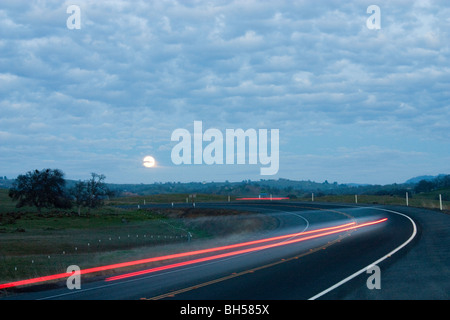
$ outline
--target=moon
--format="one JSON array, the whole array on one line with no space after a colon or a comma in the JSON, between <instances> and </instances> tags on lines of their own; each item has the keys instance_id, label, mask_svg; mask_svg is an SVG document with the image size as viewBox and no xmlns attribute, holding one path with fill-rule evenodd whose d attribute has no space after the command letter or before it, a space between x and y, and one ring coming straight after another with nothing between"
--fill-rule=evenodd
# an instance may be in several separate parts
<instances>
[{"instance_id":1,"label":"moon","mask_svg":"<svg viewBox=\"0 0 450 320\"><path fill-rule=\"evenodd\" d=\"M145 167L150 168L154 167L156 164L156 163L155 159L151 156L146 156L143 160L143 164Z\"/></svg>"}]
</instances>

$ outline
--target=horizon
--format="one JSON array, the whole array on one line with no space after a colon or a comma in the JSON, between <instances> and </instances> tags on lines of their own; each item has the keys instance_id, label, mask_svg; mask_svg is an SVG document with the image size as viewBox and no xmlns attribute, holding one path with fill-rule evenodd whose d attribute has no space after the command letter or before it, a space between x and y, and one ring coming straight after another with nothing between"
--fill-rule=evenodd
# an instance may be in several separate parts
<instances>
[{"instance_id":1,"label":"horizon","mask_svg":"<svg viewBox=\"0 0 450 320\"><path fill-rule=\"evenodd\" d=\"M440 0L378 3L362 0L347 2L324 1L320 2L224 1L167 2L79 0L73 5L55 0L33 1L3 1L0 5L0 47L2 54L0 65L0 175L14 177L35 169L60 168L70 180L87 180L92 172L105 175L109 184L150 184L162 181L234 181L284 178L297 181L335 181L341 184L400 184L414 177L450 172L450 66L450 5ZM227 149L224 138L227 130L277 133L277 139L262 142L259 134L252 150ZM172 154L178 143L170 138L179 128L190 134L194 142L200 136L200 145L182 150L185 162L175 161ZM236 162L219 155L235 151ZM148 156L153 157L151 165L144 166L143 161ZM379 10L379 17L372 15L368 8ZM206 159L208 164L196 164L196 159ZM200 120L203 126L200 131L194 127ZM260 174L274 164L268 175Z\"/></svg>"},{"instance_id":2,"label":"horizon","mask_svg":"<svg viewBox=\"0 0 450 320\"><path fill-rule=\"evenodd\" d=\"M434 175L420 175L412 177L402 182L394 182L382 184L364 183L345 182L333 181L324 180L323 182L319 181L309 180L297 180L286 178L281 177L275 178L260 178L259 180L245 179L238 181L237 180L233 181L226 180L222 181L155 181L150 183L146 183L122 182L119 183L106 181L107 177L106 178L105 183L111 185L141 185L164 184L199 184L197 183L204 184L215 183L222 184L226 183L235 184L247 182L256 183L260 182L264 182L277 181L284 180L292 182L307 182L319 184L323 184L327 183L331 185L334 184L341 185L372 186L380 185L381 186L385 186L397 184L408 184L408 181L413 180L418 180L419 178L427 180L432 180L437 178L441 176L446 176L450 174L441 173ZM73 182L80 181L84 181L88 179L75 179L67 178L64 172L64 180ZM8 177L1 175L0 180L4 180L4 177L6 177L9 181L17 179L15 178ZM417 182L409 182L413 184Z\"/></svg>"}]
</instances>

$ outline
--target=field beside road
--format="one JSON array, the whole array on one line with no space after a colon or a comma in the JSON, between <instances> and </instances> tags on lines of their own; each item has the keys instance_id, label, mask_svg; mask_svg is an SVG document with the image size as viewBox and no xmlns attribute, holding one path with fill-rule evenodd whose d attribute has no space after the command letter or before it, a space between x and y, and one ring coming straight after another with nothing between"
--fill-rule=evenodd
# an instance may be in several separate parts
<instances>
[{"instance_id":1,"label":"field beside road","mask_svg":"<svg viewBox=\"0 0 450 320\"><path fill-rule=\"evenodd\" d=\"M423 194L419 194L412 196L410 195L408 199L408 205L412 207L432 209L440 209L439 200L439 191ZM368 204L391 205L402 205L406 206L406 196L403 197L386 195L358 195L357 200L358 204ZM323 196L315 197L315 201L320 202L352 203L356 203L355 195L325 195ZM442 194L443 199L443 211L450 211L450 201L445 201L450 198L450 191L445 190Z\"/></svg>"},{"instance_id":2,"label":"field beside road","mask_svg":"<svg viewBox=\"0 0 450 320\"><path fill-rule=\"evenodd\" d=\"M35 208L23 208L17 209L7 194L7 190L0 190L0 283L64 272L69 265L78 265L81 269L145 258L156 255L178 252L188 248L201 247L203 242L220 237L224 239L232 236L270 228L275 224L269 217L235 210L220 209L215 210L186 207L164 209L148 207L139 209L135 208L122 208L110 205L88 211L83 209L80 217L75 210L43 209L39 215ZM124 201L115 200L110 203L121 204L129 202L125 197Z\"/></svg>"}]
</instances>

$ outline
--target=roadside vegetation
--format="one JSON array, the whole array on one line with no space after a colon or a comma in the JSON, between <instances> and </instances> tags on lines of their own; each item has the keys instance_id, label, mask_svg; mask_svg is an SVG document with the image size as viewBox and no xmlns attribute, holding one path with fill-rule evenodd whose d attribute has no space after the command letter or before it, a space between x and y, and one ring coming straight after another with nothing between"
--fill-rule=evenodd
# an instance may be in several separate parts
<instances>
[{"instance_id":1,"label":"roadside vegetation","mask_svg":"<svg viewBox=\"0 0 450 320\"><path fill-rule=\"evenodd\" d=\"M321 202L325 202L348 203L353 204L357 202L359 204L368 204L391 205L406 206L406 194L402 196L394 195L355 195L336 195L323 195L315 196L314 201ZM443 211L450 214L450 201L446 200L450 198L450 189L445 189L443 190L435 191L427 193L415 194L408 194L408 204L410 207L414 207L440 210L439 195L441 194L443 206ZM311 201L311 195L296 199L300 201Z\"/></svg>"},{"instance_id":2,"label":"roadside vegetation","mask_svg":"<svg viewBox=\"0 0 450 320\"><path fill-rule=\"evenodd\" d=\"M0 189L0 283L64 272L69 265L78 265L81 269L141 259L210 246L209 242L232 241L232 237L247 236L251 233L275 227L275 221L269 217L252 213L232 210L210 210L192 207L160 209L156 208L123 208L111 205L117 203L125 203L118 199L105 200L104 205L94 208L85 207L63 208L42 208L38 211L35 207L25 206L18 208L8 195L8 190ZM170 202L183 198L173 197Z\"/></svg>"}]
</instances>

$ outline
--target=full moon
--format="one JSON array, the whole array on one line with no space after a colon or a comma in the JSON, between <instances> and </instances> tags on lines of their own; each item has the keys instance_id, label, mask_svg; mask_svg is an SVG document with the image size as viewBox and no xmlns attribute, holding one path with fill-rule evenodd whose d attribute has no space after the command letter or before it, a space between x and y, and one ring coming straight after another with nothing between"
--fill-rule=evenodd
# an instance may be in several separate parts
<instances>
[{"instance_id":1,"label":"full moon","mask_svg":"<svg viewBox=\"0 0 450 320\"><path fill-rule=\"evenodd\" d=\"M156 163L155 159L151 156L146 156L143 160L143 165L148 168L154 167Z\"/></svg>"}]
</instances>

